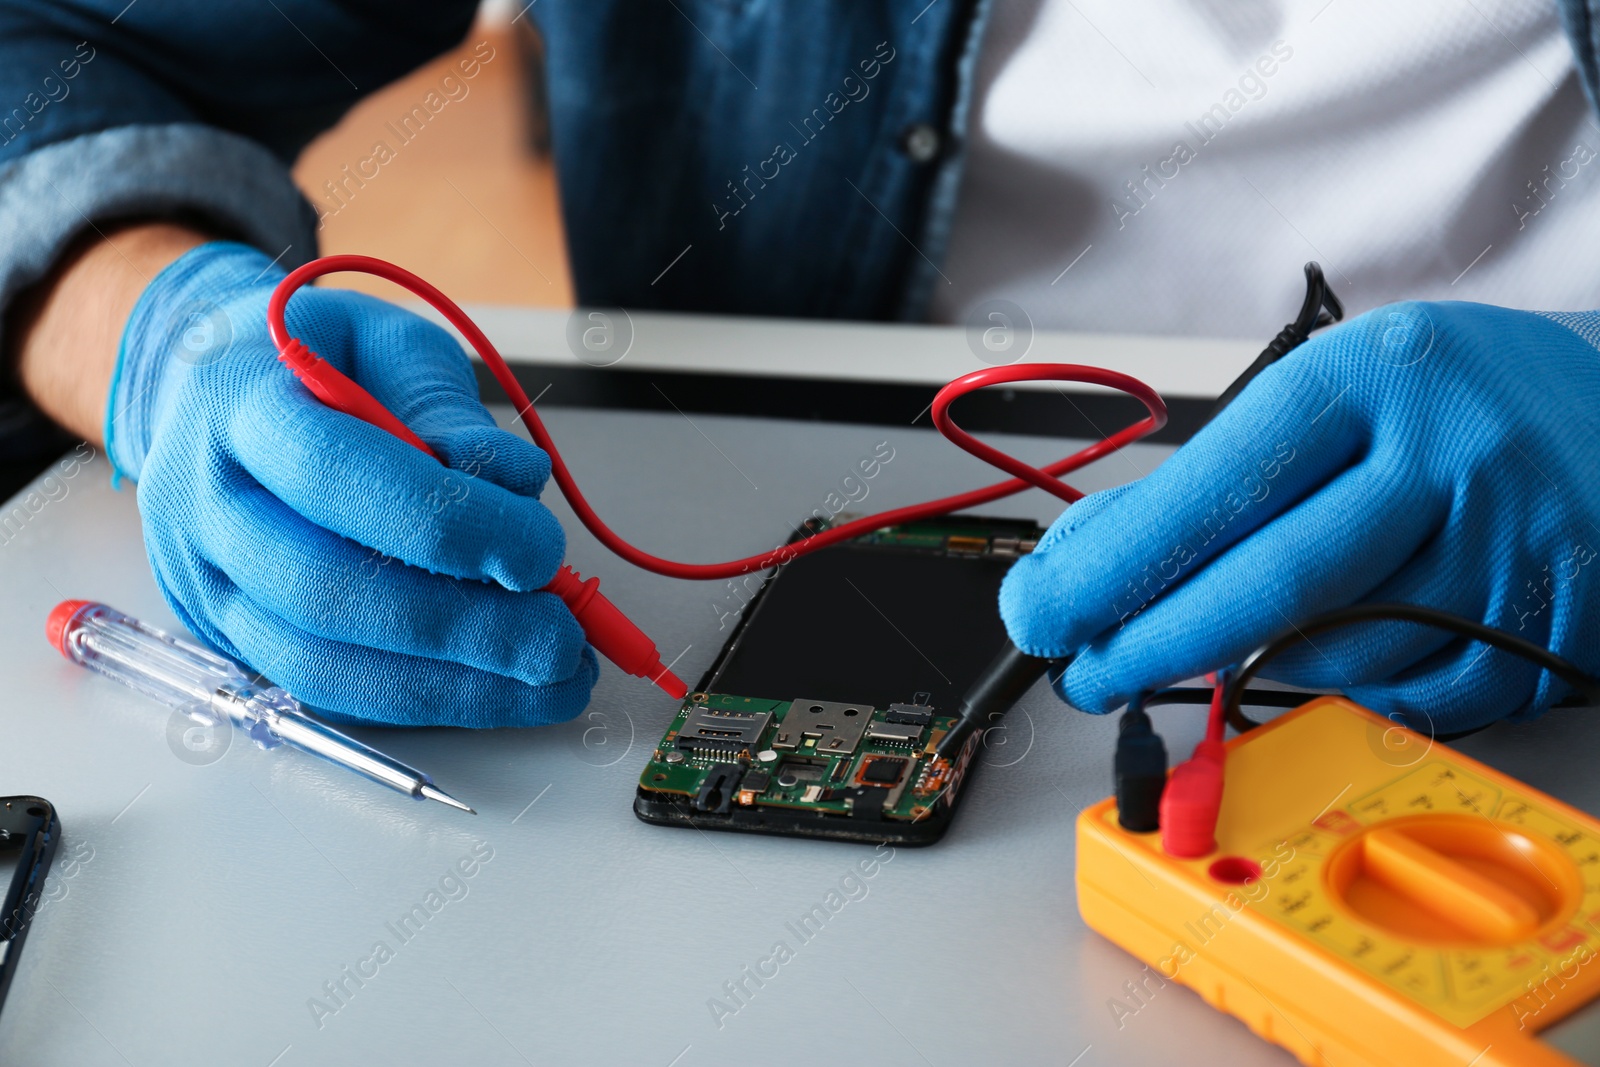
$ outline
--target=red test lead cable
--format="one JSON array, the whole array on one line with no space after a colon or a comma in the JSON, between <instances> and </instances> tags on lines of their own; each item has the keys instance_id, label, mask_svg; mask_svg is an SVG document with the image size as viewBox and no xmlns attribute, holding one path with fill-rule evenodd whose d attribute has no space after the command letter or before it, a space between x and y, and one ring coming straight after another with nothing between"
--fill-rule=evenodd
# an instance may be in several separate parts
<instances>
[{"instance_id":1,"label":"red test lead cable","mask_svg":"<svg viewBox=\"0 0 1600 1067\"><path fill-rule=\"evenodd\" d=\"M658 649L650 638L599 591L598 578L583 579L572 567L563 564L545 590L560 597L580 624L590 645L626 673L647 678L676 700L686 697L687 685L662 663ZM281 360L311 393L327 406L375 425L437 459L433 450L368 392L297 339L288 336L283 321L284 305L296 286L288 286L288 278L275 291L269 304L269 327Z\"/></svg>"},{"instance_id":2,"label":"red test lead cable","mask_svg":"<svg viewBox=\"0 0 1600 1067\"><path fill-rule=\"evenodd\" d=\"M631 545L607 526L586 500L542 420L503 357L474 321L451 299L427 281L387 261L360 255L333 255L309 262L285 276L271 296L267 314L270 333L281 359L319 400L335 409L381 427L432 455L431 449L365 390L289 335L284 316L289 297L303 285L322 275L353 270L393 281L430 304L468 340L513 403L535 443L550 456L554 481L586 529L613 553L643 569L666 576L692 580L716 580L764 570L801 555L887 527L977 507L1036 486L1072 504L1084 495L1059 478L1158 430L1167 422L1166 408L1158 394L1145 383L1117 371L1072 364L1027 364L988 368L965 375L940 389L930 409L935 426L957 445L1012 475L1011 479L982 488L872 515L836 526L801 541L738 560L706 564L683 563L660 558ZM1044 467L1034 468L977 440L954 424L948 409L957 398L984 386L1038 380L1073 381L1113 388L1135 397L1147 408L1147 416L1098 442ZM546 588L588 611L588 617L573 609L594 647L631 674L660 670L656 683L680 700L687 688L661 666L652 643L588 582L560 580ZM641 641L649 647L648 665L632 671L624 662L641 658Z\"/></svg>"}]
</instances>

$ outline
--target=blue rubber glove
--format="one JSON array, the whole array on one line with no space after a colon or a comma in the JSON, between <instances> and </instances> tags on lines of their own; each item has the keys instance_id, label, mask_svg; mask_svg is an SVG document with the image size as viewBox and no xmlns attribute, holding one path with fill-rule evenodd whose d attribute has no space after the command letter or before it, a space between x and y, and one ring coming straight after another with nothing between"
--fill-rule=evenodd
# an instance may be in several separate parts
<instances>
[{"instance_id":1,"label":"blue rubber glove","mask_svg":"<svg viewBox=\"0 0 1600 1067\"><path fill-rule=\"evenodd\" d=\"M1362 601L1403 601L1429 605L1491 624L1545 646L1594 673L1600 656L1600 313L1543 314L1461 303L1409 304L1382 308L1315 337L1260 375L1222 414L1146 478L1085 498L1061 515L1033 555L1018 562L1003 583L1000 604L1009 633L1021 649L1039 656L1077 655L1057 685L1063 699L1089 712L1106 713L1144 691L1240 661L1249 651L1314 613ZM1449 732L1543 712L1566 687L1520 659L1430 628L1382 621L1330 631L1274 660L1265 675L1293 684L1342 690L1367 706L1421 728Z\"/></svg>"},{"instance_id":2,"label":"blue rubber glove","mask_svg":"<svg viewBox=\"0 0 1600 1067\"><path fill-rule=\"evenodd\" d=\"M161 273L144 291L126 326L107 415L107 451L118 473L136 480L148 556L166 601L193 633L335 717L403 725L526 726L565 720L581 710L598 675L597 660L560 598L540 591L562 562L566 541L556 518L537 499L551 467L545 452L497 426L481 404L469 360L448 333L409 312L362 294L307 287L289 302L288 329L370 392L439 454L438 461L381 430L321 405L276 358L264 318L269 294L282 276L265 254L221 241L191 250Z\"/></svg>"}]
</instances>

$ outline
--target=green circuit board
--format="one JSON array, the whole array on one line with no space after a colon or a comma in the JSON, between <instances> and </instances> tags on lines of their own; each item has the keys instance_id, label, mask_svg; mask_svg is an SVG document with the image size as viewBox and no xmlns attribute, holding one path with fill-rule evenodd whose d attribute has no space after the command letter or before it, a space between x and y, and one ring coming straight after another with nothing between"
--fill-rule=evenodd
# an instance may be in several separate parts
<instances>
[{"instance_id":1,"label":"green circuit board","mask_svg":"<svg viewBox=\"0 0 1600 1067\"><path fill-rule=\"evenodd\" d=\"M957 719L961 697L1006 638L994 604L1002 577L1013 562L1033 551L1044 531L1030 520L958 515L888 527L792 560L768 576L739 618L718 659L674 714L639 779L634 811L644 821L739 831L920 844L936 840L950 820L981 739L976 732L949 759L934 753Z\"/></svg>"},{"instance_id":2,"label":"green circuit board","mask_svg":"<svg viewBox=\"0 0 1600 1067\"><path fill-rule=\"evenodd\" d=\"M640 786L653 792L676 794L695 811L723 814L736 808L773 807L842 815L858 814L867 805L882 818L911 821L922 818L951 780L951 763L932 754L935 746L955 720L926 706L896 704L884 709L825 701L776 701L721 694L695 693L685 700L641 776Z\"/></svg>"}]
</instances>

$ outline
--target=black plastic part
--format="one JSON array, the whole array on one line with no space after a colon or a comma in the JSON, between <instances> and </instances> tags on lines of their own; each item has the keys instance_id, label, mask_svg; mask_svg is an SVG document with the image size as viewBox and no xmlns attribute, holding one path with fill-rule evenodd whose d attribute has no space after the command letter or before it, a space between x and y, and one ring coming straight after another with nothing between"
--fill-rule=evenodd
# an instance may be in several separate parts
<instances>
[{"instance_id":1,"label":"black plastic part","mask_svg":"<svg viewBox=\"0 0 1600 1067\"><path fill-rule=\"evenodd\" d=\"M1130 832L1143 833L1157 831L1160 825L1159 811L1161 795L1167 780L1168 756L1163 742L1153 729L1150 718L1140 707L1130 706L1119 721L1119 733L1114 760L1115 791L1119 824Z\"/></svg>"},{"instance_id":2,"label":"black plastic part","mask_svg":"<svg viewBox=\"0 0 1600 1067\"><path fill-rule=\"evenodd\" d=\"M14 855L16 866L0 910L0 1002L2 1006L17 967L24 941L41 902L43 886L61 835L61 825L50 802L35 796L24 795L0 798L0 851Z\"/></svg>"},{"instance_id":3,"label":"black plastic part","mask_svg":"<svg viewBox=\"0 0 1600 1067\"><path fill-rule=\"evenodd\" d=\"M880 786L858 786L844 791L846 796L850 799L854 818L882 819L883 812L890 790Z\"/></svg>"},{"instance_id":4,"label":"black plastic part","mask_svg":"<svg viewBox=\"0 0 1600 1067\"><path fill-rule=\"evenodd\" d=\"M715 764L706 774L692 803L697 811L725 814L730 811L737 788L745 768L739 763Z\"/></svg>"}]
</instances>

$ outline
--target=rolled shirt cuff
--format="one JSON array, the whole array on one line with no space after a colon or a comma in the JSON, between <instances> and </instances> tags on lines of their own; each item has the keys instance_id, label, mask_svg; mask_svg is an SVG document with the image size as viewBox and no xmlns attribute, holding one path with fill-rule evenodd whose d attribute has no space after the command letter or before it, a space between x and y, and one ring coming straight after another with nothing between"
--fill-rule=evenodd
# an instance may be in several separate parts
<instances>
[{"instance_id":1,"label":"rolled shirt cuff","mask_svg":"<svg viewBox=\"0 0 1600 1067\"><path fill-rule=\"evenodd\" d=\"M49 145L0 166L0 319L21 292L45 276L82 231L120 219L149 217L191 220L260 249L289 269L316 256L317 215L295 185L285 163L263 146L242 136L196 123L116 127ZM26 438L43 432L43 423L18 411L0 425L0 454L28 450ZM22 397L1 398L9 407L26 401Z\"/></svg>"}]
</instances>

